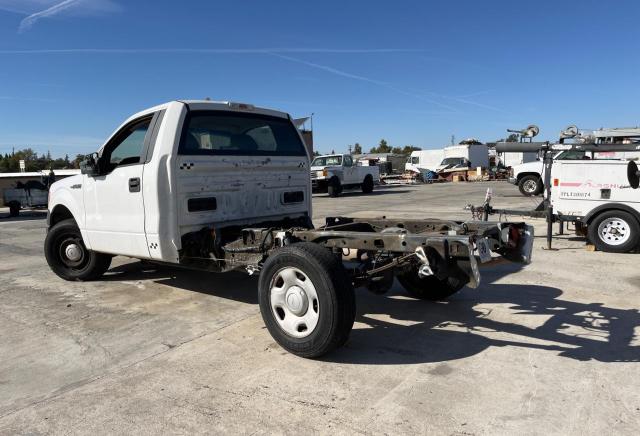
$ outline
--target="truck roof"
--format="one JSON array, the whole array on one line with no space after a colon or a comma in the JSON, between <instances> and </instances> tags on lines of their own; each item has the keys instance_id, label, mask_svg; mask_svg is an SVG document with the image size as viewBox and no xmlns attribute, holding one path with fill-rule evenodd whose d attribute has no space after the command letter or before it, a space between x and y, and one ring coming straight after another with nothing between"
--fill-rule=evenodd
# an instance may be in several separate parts
<instances>
[{"instance_id":1,"label":"truck roof","mask_svg":"<svg viewBox=\"0 0 640 436\"><path fill-rule=\"evenodd\" d=\"M225 110L252 113L256 113L290 119L289 114L284 112L266 108L257 107L252 104L228 101L196 100L174 100L141 111L130 116L125 123L131 120L145 115L146 114L151 113L168 108L172 104L179 103L188 105L191 110Z\"/></svg>"},{"instance_id":2,"label":"truck roof","mask_svg":"<svg viewBox=\"0 0 640 436\"><path fill-rule=\"evenodd\" d=\"M100 147L100 151L108 141L124 126L130 122L145 115L153 113L162 110L168 109L171 105L180 104L187 105L192 110L217 110L234 111L246 113L254 113L282 118L291 119L288 113L265 108L257 107L251 104L227 101L197 100L175 100L145 109L130 116L121 124L120 124Z\"/></svg>"},{"instance_id":3,"label":"truck roof","mask_svg":"<svg viewBox=\"0 0 640 436\"><path fill-rule=\"evenodd\" d=\"M334 154L329 154L314 156L314 159L318 158L331 157L338 156L343 157L341 156L349 155L348 153L344 154L340 153L336 153Z\"/></svg>"}]
</instances>

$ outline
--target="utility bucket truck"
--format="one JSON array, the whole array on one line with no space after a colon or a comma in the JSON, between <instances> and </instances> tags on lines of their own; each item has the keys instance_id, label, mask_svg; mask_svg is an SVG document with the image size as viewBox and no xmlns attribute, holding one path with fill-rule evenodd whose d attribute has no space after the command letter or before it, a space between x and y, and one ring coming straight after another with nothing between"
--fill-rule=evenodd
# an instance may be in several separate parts
<instances>
[{"instance_id":1,"label":"utility bucket truck","mask_svg":"<svg viewBox=\"0 0 640 436\"><path fill-rule=\"evenodd\" d=\"M531 260L533 228L523 223L456 221L444 219L414 219L329 217L318 229L312 223L310 154L288 114L241 103L201 101L174 101L139 112L124 122L97 152L81 162L82 174L59 181L51 186L45 256L52 271L65 280L97 280L108 270L113 256L117 255L212 272L243 270L258 277L259 308L268 331L284 349L304 357L318 357L346 343L356 315L354 287L365 287L375 293L385 293L397 278L410 295L418 299L444 300L466 286L477 287L480 281L480 266L503 260L526 264Z\"/></svg>"}]
</instances>

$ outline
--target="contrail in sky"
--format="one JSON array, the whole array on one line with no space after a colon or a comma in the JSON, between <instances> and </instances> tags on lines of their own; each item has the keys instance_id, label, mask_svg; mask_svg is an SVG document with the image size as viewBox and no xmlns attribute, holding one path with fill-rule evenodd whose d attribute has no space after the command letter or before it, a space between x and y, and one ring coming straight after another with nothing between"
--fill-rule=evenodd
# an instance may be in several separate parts
<instances>
[{"instance_id":1,"label":"contrail in sky","mask_svg":"<svg viewBox=\"0 0 640 436\"><path fill-rule=\"evenodd\" d=\"M50 17L59 13L77 4L81 0L65 0L41 11L32 14L24 18L20 23L19 28L19 32L23 32L29 29L40 19Z\"/></svg>"},{"instance_id":2,"label":"contrail in sky","mask_svg":"<svg viewBox=\"0 0 640 436\"><path fill-rule=\"evenodd\" d=\"M18 55L35 54L133 54L150 53L148 54L177 53L228 54L261 54L284 53L309 53L360 54L416 52L423 50L395 48L363 49L343 49L321 48L249 48L245 49L239 48L136 48L129 49L114 48L65 48L61 49L44 49L22 50L14 50L6 49L0 50L0 54L4 54L9 55L14 54Z\"/></svg>"}]
</instances>

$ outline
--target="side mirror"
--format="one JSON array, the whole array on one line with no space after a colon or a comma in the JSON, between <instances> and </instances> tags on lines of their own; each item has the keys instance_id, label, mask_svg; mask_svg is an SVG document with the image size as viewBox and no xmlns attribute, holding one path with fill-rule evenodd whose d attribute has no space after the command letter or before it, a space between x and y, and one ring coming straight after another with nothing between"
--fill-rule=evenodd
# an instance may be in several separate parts
<instances>
[{"instance_id":1,"label":"side mirror","mask_svg":"<svg viewBox=\"0 0 640 436\"><path fill-rule=\"evenodd\" d=\"M100 174L99 167L99 158L97 153L93 153L86 156L80 163L80 167L81 173L90 176L96 176Z\"/></svg>"},{"instance_id":2,"label":"side mirror","mask_svg":"<svg viewBox=\"0 0 640 436\"><path fill-rule=\"evenodd\" d=\"M638 189L640 186L640 172L637 165L634 161L629 161L628 166L627 174L630 185L633 189Z\"/></svg>"}]
</instances>

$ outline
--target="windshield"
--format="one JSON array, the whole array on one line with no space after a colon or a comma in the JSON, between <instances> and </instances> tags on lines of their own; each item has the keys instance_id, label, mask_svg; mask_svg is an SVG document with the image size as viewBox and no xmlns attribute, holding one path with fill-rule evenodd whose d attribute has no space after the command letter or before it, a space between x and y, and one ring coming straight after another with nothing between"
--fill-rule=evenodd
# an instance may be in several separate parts
<instances>
[{"instance_id":1,"label":"windshield","mask_svg":"<svg viewBox=\"0 0 640 436\"><path fill-rule=\"evenodd\" d=\"M342 163L342 156L338 155L336 156L326 156L318 157L312 162L312 166L340 166Z\"/></svg>"},{"instance_id":2,"label":"windshield","mask_svg":"<svg viewBox=\"0 0 640 436\"><path fill-rule=\"evenodd\" d=\"M289 120L282 118L248 113L217 111L191 111L187 117L180 144L179 153L183 155L219 155L270 156L306 156L306 151L297 131Z\"/></svg>"},{"instance_id":3,"label":"windshield","mask_svg":"<svg viewBox=\"0 0 640 436\"><path fill-rule=\"evenodd\" d=\"M574 150L570 151L563 151L556 155L555 159L558 160L580 160L585 158L585 152L583 151L577 151Z\"/></svg>"},{"instance_id":4,"label":"windshield","mask_svg":"<svg viewBox=\"0 0 640 436\"><path fill-rule=\"evenodd\" d=\"M446 158L442 161L441 165L456 165L463 164L464 162L464 158Z\"/></svg>"}]
</instances>

